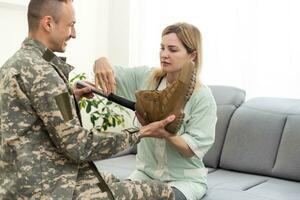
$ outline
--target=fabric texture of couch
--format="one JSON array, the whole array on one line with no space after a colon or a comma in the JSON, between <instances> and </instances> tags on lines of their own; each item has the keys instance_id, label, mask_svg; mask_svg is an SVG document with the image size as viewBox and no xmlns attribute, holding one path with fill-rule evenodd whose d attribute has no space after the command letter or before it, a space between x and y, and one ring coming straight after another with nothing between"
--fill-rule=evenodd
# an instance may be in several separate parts
<instances>
[{"instance_id":1,"label":"fabric texture of couch","mask_svg":"<svg viewBox=\"0 0 300 200\"><path fill-rule=\"evenodd\" d=\"M202 200L300 200L300 194L300 100L264 97L254 98L245 102L245 92L237 88L225 86L210 86L217 103L217 113L218 119L216 127L216 134L215 143L205 156L203 160L209 172L208 177L208 191ZM113 173L122 180L128 177L135 167L135 151L128 151L112 158L95 162L99 170L109 171Z\"/></svg>"}]
</instances>

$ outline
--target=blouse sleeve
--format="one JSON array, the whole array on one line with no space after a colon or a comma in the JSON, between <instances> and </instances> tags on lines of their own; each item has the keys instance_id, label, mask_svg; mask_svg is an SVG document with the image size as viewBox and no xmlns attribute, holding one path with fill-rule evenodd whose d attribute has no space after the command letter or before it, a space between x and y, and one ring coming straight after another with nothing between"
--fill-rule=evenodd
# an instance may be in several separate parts
<instances>
[{"instance_id":1,"label":"blouse sleeve","mask_svg":"<svg viewBox=\"0 0 300 200\"><path fill-rule=\"evenodd\" d=\"M117 95L119 95L129 99L133 101L135 101L135 92L138 90L142 89L147 83L147 76L148 78L150 73L152 69L152 68L145 66L129 68L125 68L120 66L113 66L113 68L115 75L117 86L117 92L116 90Z\"/></svg>"},{"instance_id":2,"label":"blouse sleeve","mask_svg":"<svg viewBox=\"0 0 300 200\"><path fill-rule=\"evenodd\" d=\"M201 88L194 96L194 98L191 98L191 106L187 112L189 112L188 119L185 121L183 134L181 136L199 159L202 159L214 142L215 136L215 128L217 119L216 110L216 104L214 98L211 93L208 87L202 86L206 88Z\"/></svg>"}]
</instances>

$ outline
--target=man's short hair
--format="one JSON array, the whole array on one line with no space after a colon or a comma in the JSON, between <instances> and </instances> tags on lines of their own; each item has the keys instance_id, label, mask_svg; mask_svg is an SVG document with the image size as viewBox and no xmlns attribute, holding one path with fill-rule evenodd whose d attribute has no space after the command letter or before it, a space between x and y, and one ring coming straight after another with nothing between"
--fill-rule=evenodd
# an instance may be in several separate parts
<instances>
[{"instance_id":1,"label":"man's short hair","mask_svg":"<svg viewBox=\"0 0 300 200\"><path fill-rule=\"evenodd\" d=\"M73 0L30 0L30 2L28 6L28 10L27 15L28 25L29 31L35 31L38 27L40 19L44 18L43 17L48 15L53 17L55 21L59 21L60 17L59 14L60 8L60 4L65 3L67 3Z\"/></svg>"}]
</instances>

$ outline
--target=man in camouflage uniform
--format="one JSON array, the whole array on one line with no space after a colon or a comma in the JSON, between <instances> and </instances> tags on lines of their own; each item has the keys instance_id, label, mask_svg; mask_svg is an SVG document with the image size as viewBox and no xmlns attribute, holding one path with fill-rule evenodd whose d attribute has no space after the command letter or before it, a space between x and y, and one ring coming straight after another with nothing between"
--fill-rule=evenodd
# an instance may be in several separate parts
<instances>
[{"instance_id":1,"label":"man in camouflage uniform","mask_svg":"<svg viewBox=\"0 0 300 200\"><path fill-rule=\"evenodd\" d=\"M91 94L89 88L77 89L72 90L68 85L68 74L74 68L52 53L55 52L64 52L68 39L76 37L74 26L75 21L72 0L31 0L28 9L29 34L23 43L21 49L14 54L4 65L0 70L0 167L0 199L134 199L174 199L174 195L170 186L157 182L131 182L127 181L121 182L111 175L105 174L100 175L91 161L106 158L133 145L142 137L162 137L169 133L164 130L164 126L174 120L174 116L170 116L164 120L153 123L143 127L137 132L105 133L95 130L89 131L82 128L76 102L82 95Z\"/></svg>"}]
</instances>

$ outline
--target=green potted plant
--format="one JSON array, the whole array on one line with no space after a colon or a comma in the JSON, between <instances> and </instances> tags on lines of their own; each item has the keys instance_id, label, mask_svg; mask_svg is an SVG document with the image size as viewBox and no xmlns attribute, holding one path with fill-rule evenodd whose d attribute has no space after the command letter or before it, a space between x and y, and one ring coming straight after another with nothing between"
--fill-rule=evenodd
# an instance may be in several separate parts
<instances>
[{"instance_id":1,"label":"green potted plant","mask_svg":"<svg viewBox=\"0 0 300 200\"><path fill-rule=\"evenodd\" d=\"M126 114L130 117L130 114L127 109L119 105L107 100L106 98L95 95L95 97L91 99L83 98L79 101L79 106L81 111L85 111L88 116L93 127L100 131L106 131L108 128L122 126L124 129L125 123L125 118L124 114ZM69 80L70 85L72 85L78 80L86 80L86 77L87 78L85 73L81 73L74 76L74 77Z\"/></svg>"}]
</instances>

